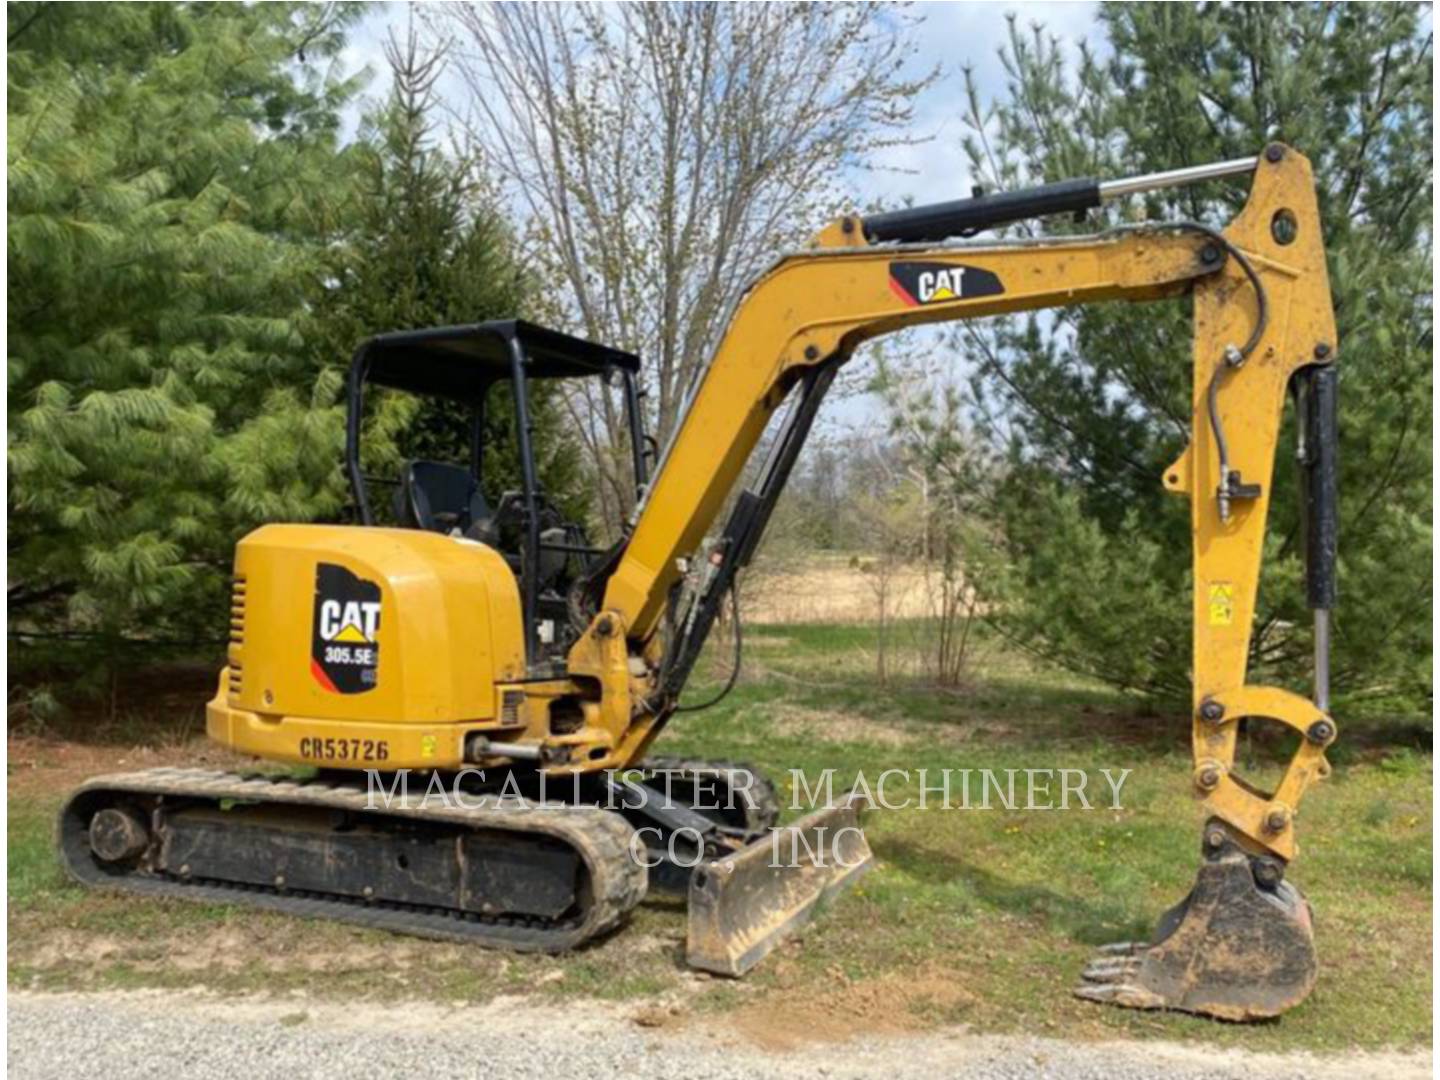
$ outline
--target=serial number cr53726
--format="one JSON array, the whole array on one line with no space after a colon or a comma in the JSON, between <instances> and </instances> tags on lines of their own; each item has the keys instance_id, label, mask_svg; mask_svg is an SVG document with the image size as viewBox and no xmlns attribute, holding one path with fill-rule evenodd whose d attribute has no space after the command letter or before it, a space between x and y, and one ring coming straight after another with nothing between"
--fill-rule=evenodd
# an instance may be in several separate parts
<instances>
[{"instance_id":1,"label":"serial number cr53726","mask_svg":"<svg viewBox=\"0 0 1440 1080\"><path fill-rule=\"evenodd\" d=\"M386 761L389 756L388 740L334 737L307 737L300 740L299 749L300 757L310 759L349 761Z\"/></svg>"}]
</instances>

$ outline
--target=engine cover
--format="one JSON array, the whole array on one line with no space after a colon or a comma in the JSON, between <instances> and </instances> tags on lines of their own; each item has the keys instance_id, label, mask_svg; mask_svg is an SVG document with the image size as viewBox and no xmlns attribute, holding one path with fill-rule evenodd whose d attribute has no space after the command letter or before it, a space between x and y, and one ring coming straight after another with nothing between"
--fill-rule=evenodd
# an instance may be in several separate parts
<instances>
[{"instance_id":1,"label":"engine cover","mask_svg":"<svg viewBox=\"0 0 1440 1080\"><path fill-rule=\"evenodd\" d=\"M502 718L497 684L525 675L521 605L515 576L497 551L475 542L417 530L320 525L269 525L252 532L237 545L227 667L207 712L208 734L221 743L269 758L351 768L454 767L462 760L465 732L497 726Z\"/></svg>"}]
</instances>

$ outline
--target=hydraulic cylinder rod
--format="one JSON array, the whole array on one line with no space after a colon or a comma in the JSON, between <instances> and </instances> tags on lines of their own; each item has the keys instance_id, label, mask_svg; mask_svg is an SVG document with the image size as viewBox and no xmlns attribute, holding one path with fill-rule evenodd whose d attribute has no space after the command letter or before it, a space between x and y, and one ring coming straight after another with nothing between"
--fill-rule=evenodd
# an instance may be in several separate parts
<instances>
[{"instance_id":1,"label":"hydraulic cylinder rod","mask_svg":"<svg viewBox=\"0 0 1440 1080\"><path fill-rule=\"evenodd\" d=\"M863 223L865 234L873 241L924 242L972 234L984 229L1033 218L1069 212L1081 213L1100 206L1103 202L1137 193L1254 172L1259 159L1252 157L1102 182L1092 178L1073 179L1018 191L978 194L971 198L909 208L868 216Z\"/></svg>"},{"instance_id":2,"label":"hydraulic cylinder rod","mask_svg":"<svg viewBox=\"0 0 1440 1080\"><path fill-rule=\"evenodd\" d=\"M1099 197L1103 201L1143 192L1185 185L1235 175L1253 173L1257 165L1258 157L1250 157L1172 170L1098 183Z\"/></svg>"}]
</instances>

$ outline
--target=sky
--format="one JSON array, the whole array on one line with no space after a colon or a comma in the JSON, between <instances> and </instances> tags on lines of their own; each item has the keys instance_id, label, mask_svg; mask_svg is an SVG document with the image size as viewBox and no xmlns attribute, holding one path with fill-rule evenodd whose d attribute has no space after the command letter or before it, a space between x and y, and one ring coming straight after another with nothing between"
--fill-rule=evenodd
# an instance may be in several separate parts
<instances>
[{"instance_id":1,"label":"sky","mask_svg":"<svg viewBox=\"0 0 1440 1080\"><path fill-rule=\"evenodd\" d=\"M1089 2L998 3L933 1L915 4L909 11L925 20L916 35L920 47L910 69L918 74L939 65L942 75L915 103L915 133L928 141L918 145L894 148L876 161L877 171L853 173L854 196L858 204L878 199L899 204L908 196L920 202L962 197L972 188L960 144L964 103L962 69L972 65L982 97L988 100L1004 91L1004 72L997 53L1007 37L1006 14L1015 13L1022 28L1038 21L1063 42L1073 58L1079 40L1100 37L1095 31L1098 4ZM351 72L369 64L374 73L369 94L380 96L385 90L383 45L390 26L403 33L411 4L395 0L375 5L353 33L342 60ZM461 88L453 81L441 84L442 94L447 88L458 96ZM358 117L358 109L351 116L352 128Z\"/></svg>"},{"instance_id":2,"label":"sky","mask_svg":"<svg viewBox=\"0 0 1440 1080\"><path fill-rule=\"evenodd\" d=\"M881 164L897 171L858 177L860 201L872 197L899 204L907 195L922 203L967 196L972 186L960 142L963 135L964 88L962 71L971 66L983 101L1003 94L1006 77L997 52L1008 39L1007 14L1014 13L1021 31L1038 22L1063 43L1070 58L1078 57L1078 44L1084 37L1099 38L1094 31L1098 4L1085 2L1018 3L944 2L937 0L911 9L925 20L917 35L921 47L912 68L921 73L939 64L942 76L915 103L915 131L930 141L915 146L895 148Z\"/></svg>"},{"instance_id":3,"label":"sky","mask_svg":"<svg viewBox=\"0 0 1440 1080\"><path fill-rule=\"evenodd\" d=\"M1098 46L1101 36L1096 27L1098 4L1089 2L990 3L933 1L913 4L909 13L924 20L914 35L919 47L908 72L916 76L939 66L941 76L914 101L913 132L924 141L914 145L891 148L875 158L873 170L855 170L848 177L855 205L903 205L909 200L919 203L966 197L973 187L962 148L964 97L963 68L972 67L983 102L1004 94L1006 76L997 52L1008 39L1007 14L1014 13L1023 32L1036 22L1061 41L1070 61L1077 59L1079 41L1088 38ZM368 93L377 98L386 90L383 44L391 27L403 35L412 4L400 0L376 4L354 30L341 62L351 72L368 65L374 73ZM873 425L878 419L878 403L862 394L837 401L834 394L823 413L822 426L845 428ZM454 106L463 109L463 92L457 80L442 80L438 91L455 95ZM939 345L938 330L918 331L912 346ZM349 117L352 130L358 123L359 107Z\"/></svg>"}]
</instances>

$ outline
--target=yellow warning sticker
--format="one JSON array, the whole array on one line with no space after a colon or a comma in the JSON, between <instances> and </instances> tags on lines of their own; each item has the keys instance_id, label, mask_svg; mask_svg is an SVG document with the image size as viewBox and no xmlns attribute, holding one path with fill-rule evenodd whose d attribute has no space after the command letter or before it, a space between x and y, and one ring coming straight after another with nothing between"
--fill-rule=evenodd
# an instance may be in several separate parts
<instances>
[{"instance_id":1,"label":"yellow warning sticker","mask_svg":"<svg viewBox=\"0 0 1440 1080\"><path fill-rule=\"evenodd\" d=\"M422 758L431 758L435 757L438 745L438 740L436 736L432 735L422 735L420 743L420 753Z\"/></svg>"},{"instance_id":2,"label":"yellow warning sticker","mask_svg":"<svg viewBox=\"0 0 1440 1080\"><path fill-rule=\"evenodd\" d=\"M1218 582L1210 584L1208 598L1209 626L1231 626L1234 620L1234 584L1226 582Z\"/></svg>"}]
</instances>

